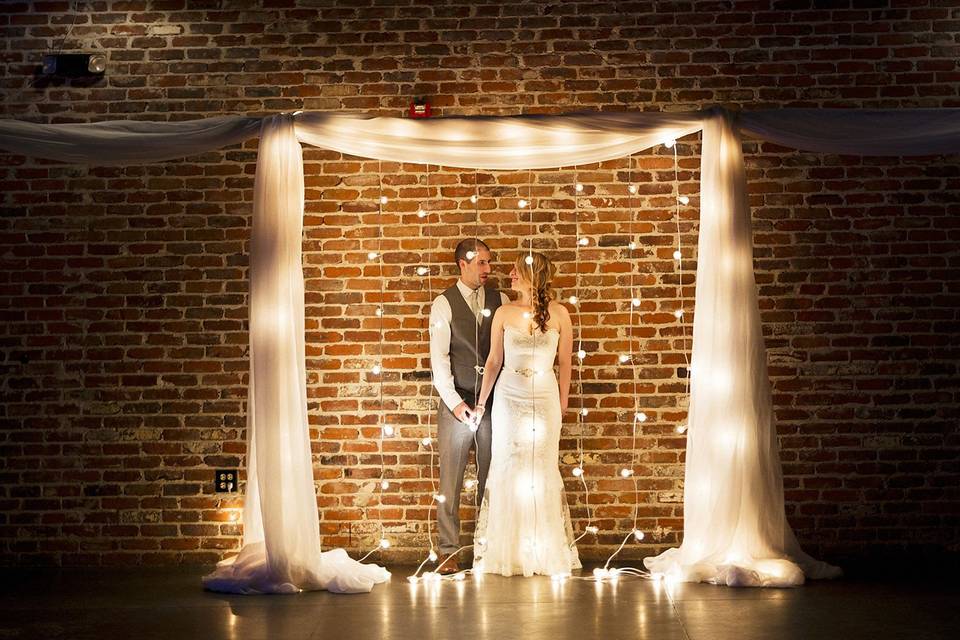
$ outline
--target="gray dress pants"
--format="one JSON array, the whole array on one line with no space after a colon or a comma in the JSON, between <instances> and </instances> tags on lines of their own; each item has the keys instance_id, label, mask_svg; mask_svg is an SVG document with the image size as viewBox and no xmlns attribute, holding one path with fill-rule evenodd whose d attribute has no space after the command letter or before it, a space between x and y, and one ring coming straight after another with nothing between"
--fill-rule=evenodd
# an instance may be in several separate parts
<instances>
[{"instance_id":1,"label":"gray dress pants","mask_svg":"<svg viewBox=\"0 0 960 640\"><path fill-rule=\"evenodd\" d=\"M472 432L467 425L459 421L443 402L439 403L438 422L439 474L440 478L439 492L446 497L446 501L437 505L440 552L446 554L456 551L460 546L460 528L459 509L465 469L468 461L469 453L476 439L477 484L476 499L477 506L481 503L491 459L491 441L492 435L490 410L484 414L477 432Z\"/></svg>"}]
</instances>

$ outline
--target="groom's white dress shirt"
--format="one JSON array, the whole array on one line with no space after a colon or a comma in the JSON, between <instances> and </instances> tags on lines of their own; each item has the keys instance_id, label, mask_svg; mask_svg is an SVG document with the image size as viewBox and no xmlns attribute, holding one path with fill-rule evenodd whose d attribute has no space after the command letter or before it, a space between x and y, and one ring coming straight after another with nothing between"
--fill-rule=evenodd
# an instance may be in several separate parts
<instances>
[{"instance_id":1,"label":"groom's white dress shirt","mask_svg":"<svg viewBox=\"0 0 960 640\"><path fill-rule=\"evenodd\" d=\"M434 385L437 389L441 399L451 411L464 400L456 390L449 357L451 330L452 310L446 297L441 294L435 298L432 304L430 316L430 354ZM475 291L458 279L456 285L468 307L481 311L485 306L485 289L482 285ZM509 298L501 292L501 304L509 303Z\"/></svg>"}]
</instances>

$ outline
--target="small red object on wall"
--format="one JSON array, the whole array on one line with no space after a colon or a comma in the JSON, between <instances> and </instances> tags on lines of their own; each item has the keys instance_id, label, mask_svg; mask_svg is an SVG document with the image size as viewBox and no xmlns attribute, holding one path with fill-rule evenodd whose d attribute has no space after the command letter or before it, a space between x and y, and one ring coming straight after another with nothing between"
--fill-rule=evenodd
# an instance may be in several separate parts
<instances>
[{"instance_id":1,"label":"small red object on wall","mask_svg":"<svg viewBox=\"0 0 960 640\"><path fill-rule=\"evenodd\" d=\"M409 118L427 118L431 116L431 108L430 104L425 98L417 97L411 102L409 110Z\"/></svg>"}]
</instances>

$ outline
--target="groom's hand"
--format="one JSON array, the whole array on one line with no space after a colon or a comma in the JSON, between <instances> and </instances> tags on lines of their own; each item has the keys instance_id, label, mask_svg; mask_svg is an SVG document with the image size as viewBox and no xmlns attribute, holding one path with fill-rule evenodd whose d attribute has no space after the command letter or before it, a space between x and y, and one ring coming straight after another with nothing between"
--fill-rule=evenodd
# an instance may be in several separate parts
<instances>
[{"instance_id":1,"label":"groom's hand","mask_svg":"<svg viewBox=\"0 0 960 640\"><path fill-rule=\"evenodd\" d=\"M453 413L458 420L465 423L469 421L469 407L466 402L462 402L453 409Z\"/></svg>"}]
</instances>

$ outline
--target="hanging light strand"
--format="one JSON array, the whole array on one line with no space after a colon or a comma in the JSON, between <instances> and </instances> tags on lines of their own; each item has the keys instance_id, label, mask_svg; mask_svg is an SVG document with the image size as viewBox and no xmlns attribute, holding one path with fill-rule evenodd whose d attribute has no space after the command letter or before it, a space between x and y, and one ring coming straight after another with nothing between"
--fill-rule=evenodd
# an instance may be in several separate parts
<instances>
[{"instance_id":1,"label":"hanging light strand","mask_svg":"<svg viewBox=\"0 0 960 640\"><path fill-rule=\"evenodd\" d=\"M678 154L677 144L673 144L674 172L675 213L676 225L676 244L677 248L674 254L677 265L677 295L681 311L686 307L685 302L683 284L683 254L681 224L681 205L689 204L689 198L680 194ZM688 412L687 421L689 416L689 399L691 379L690 360L687 344L687 323L682 313L678 319L681 326L681 347L686 368L685 383L685 396L687 400ZM677 426L676 431L682 434L687 430L686 421Z\"/></svg>"},{"instance_id":2,"label":"hanging light strand","mask_svg":"<svg viewBox=\"0 0 960 640\"><path fill-rule=\"evenodd\" d=\"M581 291L580 286L580 200L583 190L583 186L579 178L579 167L575 167L574 205L575 239L574 251L575 259L575 271L574 294L571 300L573 308L573 323L577 338L577 357L578 365L576 369L577 383L577 391L580 402L580 407L576 413L577 417L577 435L576 439L577 455L577 464L574 468L573 474L580 482L584 492L584 502L587 519L584 531L573 540L574 545L588 534L598 532L597 528L593 526L592 509L590 503L589 485L586 481L584 466L583 434L586 411L583 389L582 371L586 354L583 348L582 324L580 310Z\"/></svg>"}]
</instances>

